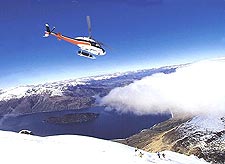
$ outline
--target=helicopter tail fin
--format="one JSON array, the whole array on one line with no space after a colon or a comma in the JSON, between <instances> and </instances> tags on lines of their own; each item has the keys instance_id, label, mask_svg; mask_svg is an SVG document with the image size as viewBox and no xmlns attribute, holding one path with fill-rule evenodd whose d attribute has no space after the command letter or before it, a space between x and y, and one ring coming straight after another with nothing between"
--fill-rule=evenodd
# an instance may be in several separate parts
<instances>
[{"instance_id":1,"label":"helicopter tail fin","mask_svg":"<svg viewBox=\"0 0 225 164\"><path fill-rule=\"evenodd\" d=\"M48 24L45 24L46 28L46 31L50 33L51 33L51 32L50 28Z\"/></svg>"},{"instance_id":2,"label":"helicopter tail fin","mask_svg":"<svg viewBox=\"0 0 225 164\"><path fill-rule=\"evenodd\" d=\"M47 24L45 24L46 28L45 35L42 37L48 37L55 29L55 28L54 26L52 30L51 31L49 25Z\"/></svg>"}]
</instances>

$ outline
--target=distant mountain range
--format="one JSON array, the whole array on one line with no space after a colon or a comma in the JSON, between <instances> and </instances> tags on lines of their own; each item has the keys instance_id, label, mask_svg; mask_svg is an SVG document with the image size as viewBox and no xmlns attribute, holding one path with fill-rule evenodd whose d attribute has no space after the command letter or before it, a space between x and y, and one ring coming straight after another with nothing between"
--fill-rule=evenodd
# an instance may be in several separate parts
<instances>
[{"instance_id":1,"label":"distant mountain range","mask_svg":"<svg viewBox=\"0 0 225 164\"><path fill-rule=\"evenodd\" d=\"M57 82L35 85L20 86L10 89L0 90L0 115L9 114L13 114L17 115L33 113L40 112L55 111L66 110L74 110L91 107L98 105L96 102L96 98L106 96L114 87L122 87L127 85L146 76L161 72L167 74L176 71L176 68L183 66L181 65L171 66L151 69L136 71L110 74L106 75L83 78L78 79L61 81Z\"/></svg>"}]
</instances>

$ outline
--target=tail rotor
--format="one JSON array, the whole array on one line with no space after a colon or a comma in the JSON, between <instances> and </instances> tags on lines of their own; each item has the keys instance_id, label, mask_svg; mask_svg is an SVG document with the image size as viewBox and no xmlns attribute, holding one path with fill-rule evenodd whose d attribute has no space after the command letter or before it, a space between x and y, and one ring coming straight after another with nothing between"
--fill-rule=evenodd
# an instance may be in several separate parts
<instances>
[{"instance_id":1,"label":"tail rotor","mask_svg":"<svg viewBox=\"0 0 225 164\"><path fill-rule=\"evenodd\" d=\"M42 37L48 37L55 29L55 27L51 28L53 29L51 31L50 28L48 24L45 24L46 28L45 35Z\"/></svg>"}]
</instances>

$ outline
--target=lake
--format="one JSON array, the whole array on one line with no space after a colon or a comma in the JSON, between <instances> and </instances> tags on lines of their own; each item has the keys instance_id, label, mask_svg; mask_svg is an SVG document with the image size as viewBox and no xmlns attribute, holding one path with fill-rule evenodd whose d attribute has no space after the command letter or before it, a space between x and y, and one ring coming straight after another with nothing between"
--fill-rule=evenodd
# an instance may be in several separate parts
<instances>
[{"instance_id":1,"label":"lake","mask_svg":"<svg viewBox=\"0 0 225 164\"><path fill-rule=\"evenodd\" d=\"M112 139L125 138L139 132L143 129L149 128L156 124L171 118L171 114L164 114L150 115L138 116L131 113L126 113L121 114L114 111L109 111L105 110L105 107L93 107L93 108L78 110L80 111L72 110L68 110L53 112L47 112L16 116L5 116L0 119L0 129L3 130L19 132L22 129L27 129L32 131L35 135L42 136L62 135L67 134L76 134L80 135L91 136L104 139ZM86 112L99 113L99 116L95 119L87 122L77 123L59 124L55 124L49 123L45 121L50 117L58 117L67 114L82 113Z\"/></svg>"}]
</instances>

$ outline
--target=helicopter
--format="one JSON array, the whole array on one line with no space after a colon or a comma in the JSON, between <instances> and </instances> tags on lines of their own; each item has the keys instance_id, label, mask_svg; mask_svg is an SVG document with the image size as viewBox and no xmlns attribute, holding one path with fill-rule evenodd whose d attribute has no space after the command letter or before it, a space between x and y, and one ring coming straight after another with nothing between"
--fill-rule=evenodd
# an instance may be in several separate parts
<instances>
[{"instance_id":1,"label":"helicopter","mask_svg":"<svg viewBox=\"0 0 225 164\"><path fill-rule=\"evenodd\" d=\"M45 35L42 37L48 37L51 35L55 36L58 40L63 40L67 42L71 43L78 46L80 48L78 52L76 53L80 56L92 59L96 59L95 55L96 56L101 56L106 54L106 52L104 48L103 49L104 44L95 40L92 36L91 32L91 25L90 16L88 16L86 17L87 21L89 37L79 37L73 38L66 36L65 36L60 33L56 33L52 31L56 30L54 26L51 30L48 24L45 24L46 28Z\"/></svg>"}]
</instances>

